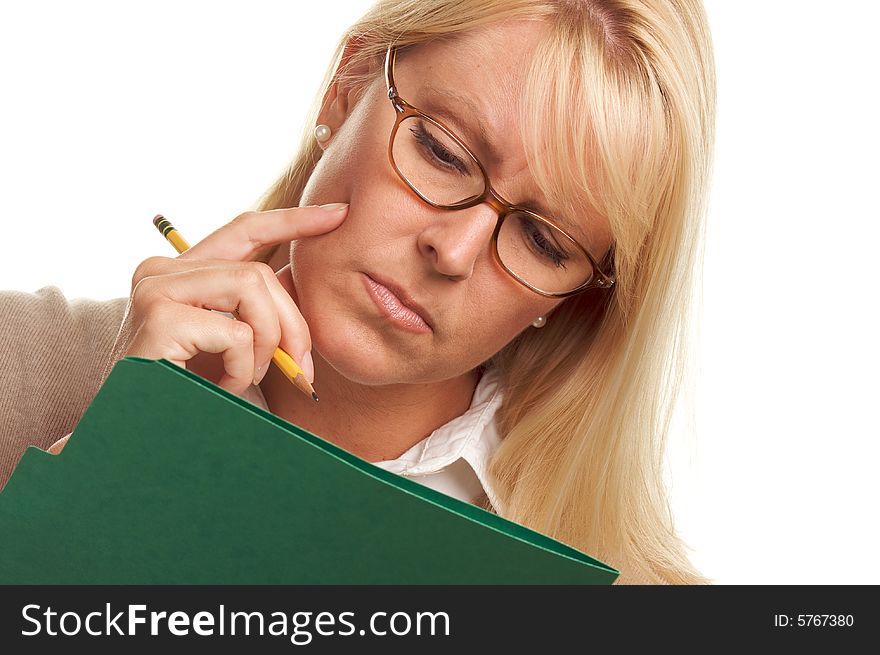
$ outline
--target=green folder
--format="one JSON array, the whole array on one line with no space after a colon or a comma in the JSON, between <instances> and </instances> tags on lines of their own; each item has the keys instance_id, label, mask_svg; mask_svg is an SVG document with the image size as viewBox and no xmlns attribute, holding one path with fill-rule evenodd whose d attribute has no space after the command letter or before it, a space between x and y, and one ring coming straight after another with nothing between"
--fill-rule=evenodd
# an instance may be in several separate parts
<instances>
[{"instance_id":1,"label":"green folder","mask_svg":"<svg viewBox=\"0 0 880 655\"><path fill-rule=\"evenodd\" d=\"M34 447L28 448L0 496L0 584L611 584L620 572L554 539L374 465L166 361L128 358L119 361L84 415L64 451L58 457Z\"/></svg>"}]
</instances>

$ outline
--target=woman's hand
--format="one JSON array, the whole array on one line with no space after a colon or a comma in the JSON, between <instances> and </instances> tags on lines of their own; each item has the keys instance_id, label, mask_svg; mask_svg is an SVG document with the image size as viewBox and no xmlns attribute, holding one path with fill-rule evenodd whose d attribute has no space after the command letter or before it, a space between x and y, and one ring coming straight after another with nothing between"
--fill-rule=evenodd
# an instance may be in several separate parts
<instances>
[{"instance_id":1,"label":"woman's hand","mask_svg":"<svg viewBox=\"0 0 880 655\"><path fill-rule=\"evenodd\" d=\"M292 298L269 265L248 260L267 246L329 232L339 226L347 214L347 205L313 206L243 213L176 258L150 257L139 264L132 278L132 289L124 321L113 349L112 363L126 355L155 359L163 358L183 367L200 352L221 354L223 368L220 380L211 380L237 395L259 382L265 374L278 344L293 357L312 381L311 339L308 327ZM239 321L210 310L239 313ZM290 275L285 266L277 275Z\"/></svg>"},{"instance_id":2,"label":"woman's hand","mask_svg":"<svg viewBox=\"0 0 880 655\"><path fill-rule=\"evenodd\" d=\"M47 452L56 455L60 454L66 445L68 440L71 435L69 434L54 442L48 449Z\"/></svg>"}]
</instances>

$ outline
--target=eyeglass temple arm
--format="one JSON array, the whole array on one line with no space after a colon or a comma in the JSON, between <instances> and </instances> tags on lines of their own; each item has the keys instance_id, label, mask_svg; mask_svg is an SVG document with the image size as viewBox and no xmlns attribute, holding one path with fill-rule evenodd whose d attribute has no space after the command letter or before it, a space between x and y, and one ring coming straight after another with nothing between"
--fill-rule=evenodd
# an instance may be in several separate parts
<instances>
[{"instance_id":1,"label":"eyeglass temple arm","mask_svg":"<svg viewBox=\"0 0 880 655\"><path fill-rule=\"evenodd\" d=\"M606 254L597 265L596 268L601 276L599 286L606 288L612 287L616 282L616 274L613 268L615 249L613 245L612 245Z\"/></svg>"},{"instance_id":2,"label":"eyeglass temple arm","mask_svg":"<svg viewBox=\"0 0 880 655\"><path fill-rule=\"evenodd\" d=\"M385 75L386 86L388 90L388 98L393 101L398 96L393 77L393 73L395 54L395 49L394 45L389 45L386 54L384 71Z\"/></svg>"}]
</instances>

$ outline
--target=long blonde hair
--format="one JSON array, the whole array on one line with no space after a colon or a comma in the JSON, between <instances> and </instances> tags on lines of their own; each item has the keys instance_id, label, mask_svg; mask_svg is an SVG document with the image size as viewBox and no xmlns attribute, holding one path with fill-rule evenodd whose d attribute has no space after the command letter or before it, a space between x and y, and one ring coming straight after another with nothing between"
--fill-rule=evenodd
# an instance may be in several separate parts
<instances>
[{"instance_id":1,"label":"long blonde hair","mask_svg":"<svg viewBox=\"0 0 880 655\"><path fill-rule=\"evenodd\" d=\"M686 368L694 275L702 261L703 218L714 136L715 84L711 42L704 11L699 0L486 0L461 3L444 0L380 0L342 36L304 130L298 156L259 203L260 210L296 205L321 153L312 133L324 95L335 75L363 89L375 80L374 73L358 77L349 72L368 62L376 72L391 41L404 48L504 20L530 19L547 21L553 27L535 50L526 78L521 118L522 140L532 175L549 202L575 217L588 209L608 219L614 244L610 259L618 280L612 291L591 290L562 302L544 329L524 331L492 359L506 394L496 419L503 441L491 460L490 471L499 506L486 508L596 556L621 571L619 582L709 583L693 568L674 529L663 477L663 462L672 411L679 397ZM353 38L360 47L343 63L344 47Z\"/></svg>"}]
</instances>

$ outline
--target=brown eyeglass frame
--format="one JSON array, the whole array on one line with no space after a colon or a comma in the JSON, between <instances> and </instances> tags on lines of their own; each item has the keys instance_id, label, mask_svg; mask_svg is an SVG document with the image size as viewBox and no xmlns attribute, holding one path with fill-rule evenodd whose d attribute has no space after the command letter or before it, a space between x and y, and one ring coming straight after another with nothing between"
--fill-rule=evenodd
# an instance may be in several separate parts
<instances>
[{"instance_id":1,"label":"brown eyeglass frame","mask_svg":"<svg viewBox=\"0 0 880 655\"><path fill-rule=\"evenodd\" d=\"M482 163L469 147L446 125L403 100L398 94L393 75L397 46L391 44L386 53L384 70L388 97L395 111L396 119L389 138L388 155L391 166L408 187L425 202L435 208L453 210L468 208L484 202L488 204L499 214L492 237L493 255L498 264L519 283L532 291L546 297L568 297L596 287L607 289L614 285L615 279L613 272L609 275L604 272L586 248L564 230L550 220L531 210L508 203L493 189L488 175ZM397 167L392 153L395 136L402 121L413 116L418 116L442 129L470 156L480 169L485 184L483 192L479 196L454 205L443 205L432 202L407 180ZM592 278L573 290L561 293L546 292L526 282L504 264L498 252L497 240L503 220L513 212L522 212L560 232L579 248L591 263L593 270ZM606 258L611 255L612 248Z\"/></svg>"}]
</instances>

